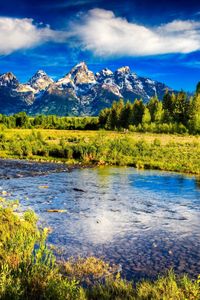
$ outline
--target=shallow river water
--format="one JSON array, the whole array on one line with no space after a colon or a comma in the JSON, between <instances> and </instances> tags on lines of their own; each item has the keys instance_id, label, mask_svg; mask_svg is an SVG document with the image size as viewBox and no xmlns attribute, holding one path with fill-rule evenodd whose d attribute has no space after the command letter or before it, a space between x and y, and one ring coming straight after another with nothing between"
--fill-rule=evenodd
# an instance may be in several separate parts
<instances>
[{"instance_id":1,"label":"shallow river water","mask_svg":"<svg viewBox=\"0 0 200 300\"><path fill-rule=\"evenodd\" d=\"M8 179L0 178L0 191L8 191L8 199L19 199L23 209L31 208L39 215L41 225L52 227L52 232L49 237L49 242L60 247L65 257L94 255L121 265L123 275L130 279L138 279L144 277L151 278L171 267L178 273L187 273L193 277L200 273L200 187L197 178L185 175L158 171L138 171L133 168L105 167L106 168L82 169L76 169L71 172L54 173L42 176L12 178ZM66 213L48 213L48 209L65 209Z\"/></svg>"}]
</instances>

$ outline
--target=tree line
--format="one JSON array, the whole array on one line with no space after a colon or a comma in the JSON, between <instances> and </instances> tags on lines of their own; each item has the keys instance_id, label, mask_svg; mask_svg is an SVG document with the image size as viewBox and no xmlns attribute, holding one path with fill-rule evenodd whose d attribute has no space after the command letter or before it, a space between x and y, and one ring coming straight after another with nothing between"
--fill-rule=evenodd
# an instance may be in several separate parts
<instances>
[{"instance_id":1,"label":"tree line","mask_svg":"<svg viewBox=\"0 0 200 300\"><path fill-rule=\"evenodd\" d=\"M0 114L0 121L1 127L12 128L23 128L32 129L36 128L47 129L70 130L97 130L99 127L98 117L61 117L54 115L38 115L34 117L32 117L28 116L25 112L19 112L19 113L9 116L4 115Z\"/></svg>"},{"instance_id":2,"label":"tree line","mask_svg":"<svg viewBox=\"0 0 200 300\"><path fill-rule=\"evenodd\" d=\"M128 129L132 131L175 132L182 133L186 132L193 133L200 133L200 81L197 85L195 95L189 98L184 91L175 94L168 91L167 90L161 102L156 96L151 98L148 103L144 104L142 100L136 99L133 104L129 101L125 103L122 99L117 102L113 102L112 107L103 109L99 115L99 123L100 127L110 130L121 129Z\"/></svg>"}]
</instances>

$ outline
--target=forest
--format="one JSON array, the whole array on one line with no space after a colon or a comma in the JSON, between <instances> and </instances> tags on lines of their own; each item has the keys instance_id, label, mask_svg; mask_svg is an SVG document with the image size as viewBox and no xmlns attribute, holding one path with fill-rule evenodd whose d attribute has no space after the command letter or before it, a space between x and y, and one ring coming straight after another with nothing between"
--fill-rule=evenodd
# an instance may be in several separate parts
<instances>
[{"instance_id":1,"label":"forest","mask_svg":"<svg viewBox=\"0 0 200 300\"><path fill-rule=\"evenodd\" d=\"M99 117L99 121L100 127L111 130L124 128L133 131L164 133L188 133L196 134L200 132L200 81L197 85L195 95L189 98L186 93L182 91L176 94L167 91L161 101L156 97L151 98L147 104L144 104L142 100L136 99L133 104L129 102L125 103L122 99L118 102L114 102L111 108L107 108L101 111Z\"/></svg>"}]
</instances>

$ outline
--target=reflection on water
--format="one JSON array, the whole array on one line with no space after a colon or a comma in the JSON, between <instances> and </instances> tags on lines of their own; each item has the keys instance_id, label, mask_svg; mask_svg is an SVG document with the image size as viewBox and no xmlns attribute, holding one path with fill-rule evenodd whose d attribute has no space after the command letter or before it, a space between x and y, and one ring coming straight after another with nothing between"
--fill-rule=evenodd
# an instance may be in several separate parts
<instances>
[{"instance_id":1,"label":"reflection on water","mask_svg":"<svg viewBox=\"0 0 200 300\"><path fill-rule=\"evenodd\" d=\"M75 170L71 173L60 173L31 178L31 177L7 180L0 180L1 189L9 191L12 198L20 199L24 208L31 206L40 217L41 223L46 226L52 226L53 232L49 237L49 241L63 248L65 256L80 255L95 255L109 260L115 263L121 263L124 275L130 278L146 276L147 277L155 276L160 271L173 266L178 273L186 272L193 276L197 275L200 271L200 191L194 177L185 176L178 174L154 171L138 171L132 168L107 167L93 169ZM66 214L47 213L47 209L55 209L67 209ZM47 185L49 187L44 189L38 187Z\"/></svg>"}]
</instances>

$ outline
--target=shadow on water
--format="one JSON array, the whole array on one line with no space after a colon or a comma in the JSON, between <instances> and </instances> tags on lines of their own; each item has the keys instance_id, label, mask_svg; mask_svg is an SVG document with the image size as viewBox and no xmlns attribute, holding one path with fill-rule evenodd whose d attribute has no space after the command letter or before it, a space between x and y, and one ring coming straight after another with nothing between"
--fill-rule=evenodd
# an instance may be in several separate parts
<instances>
[{"instance_id":1,"label":"shadow on water","mask_svg":"<svg viewBox=\"0 0 200 300\"><path fill-rule=\"evenodd\" d=\"M42 176L15 178L9 180L0 179L0 191L8 191L10 194L9 198L20 199L23 210L30 206L40 217L40 223L44 226L50 226L53 230L49 237L49 242L63 249L63 257L94 255L122 265L123 275L129 278L151 278L171 267L178 273L187 273L192 276L196 276L200 269L200 197L199 180L192 176L186 176L179 174L155 171L139 171L132 168L105 167L91 169L75 170L70 173L55 173ZM62 209L66 213L48 213L47 210ZM6 165L2 172L6 173Z\"/></svg>"}]
</instances>

